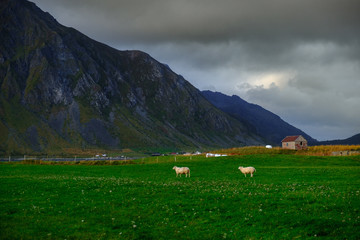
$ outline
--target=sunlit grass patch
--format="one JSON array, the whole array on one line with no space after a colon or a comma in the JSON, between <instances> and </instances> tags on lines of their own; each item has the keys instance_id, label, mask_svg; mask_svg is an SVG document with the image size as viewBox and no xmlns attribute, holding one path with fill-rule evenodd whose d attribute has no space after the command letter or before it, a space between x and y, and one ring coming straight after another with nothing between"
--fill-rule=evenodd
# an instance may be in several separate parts
<instances>
[{"instance_id":1,"label":"sunlit grass patch","mask_svg":"<svg viewBox=\"0 0 360 240\"><path fill-rule=\"evenodd\" d=\"M274 147L269 149L264 146L253 146L236 148L224 149L213 151L219 153L233 155L238 155L261 154L272 154L299 155L322 156L331 156L333 152L346 151L354 151L353 155L360 155L360 145L321 145L317 146L310 146L305 150L296 150L284 149L280 147Z\"/></svg>"}]
</instances>

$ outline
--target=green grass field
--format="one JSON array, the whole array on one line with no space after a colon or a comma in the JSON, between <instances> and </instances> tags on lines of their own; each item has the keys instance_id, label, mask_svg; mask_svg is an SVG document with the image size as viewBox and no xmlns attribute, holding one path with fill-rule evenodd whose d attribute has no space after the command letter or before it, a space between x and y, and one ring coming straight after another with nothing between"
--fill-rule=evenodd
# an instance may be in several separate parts
<instances>
[{"instance_id":1,"label":"green grass field","mask_svg":"<svg viewBox=\"0 0 360 240\"><path fill-rule=\"evenodd\" d=\"M218 158L192 157L176 157L163 157L138 160L137 164L108 166L0 164L0 239L310 239L314 238L335 239L360 239L360 156L342 157L328 157L267 154L268 155L249 155ZM174 165L187 166L191 169L191 178L175 177ZM240 166L254 166L257 170L253 178L246 177L236 168Z\"/></svg>"}]
</instances>

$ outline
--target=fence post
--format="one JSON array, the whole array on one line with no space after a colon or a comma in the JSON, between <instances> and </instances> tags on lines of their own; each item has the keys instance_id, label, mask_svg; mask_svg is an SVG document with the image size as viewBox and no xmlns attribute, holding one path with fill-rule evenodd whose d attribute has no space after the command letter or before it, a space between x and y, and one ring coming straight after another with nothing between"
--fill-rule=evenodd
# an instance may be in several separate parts
<instances>
[{"instance_id":1,"label":"fence post","mask_svg":"<svg viewBox=\"0 0 360 240\"><path fill-rule=\"evenodd\" d=\"M9 163L11 160L11 158L9 154Z\"/></svg>"}]
</instances>

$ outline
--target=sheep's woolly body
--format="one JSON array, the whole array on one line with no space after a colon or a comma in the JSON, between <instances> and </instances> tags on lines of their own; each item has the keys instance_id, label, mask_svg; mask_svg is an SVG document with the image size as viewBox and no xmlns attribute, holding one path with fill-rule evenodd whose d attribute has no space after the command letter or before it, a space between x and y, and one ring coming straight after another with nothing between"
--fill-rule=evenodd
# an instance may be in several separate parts
<instances>
[{"instance_id":1,"label":"sheep's woolly body","mask_svg":"<svg viewBox=\"0 0 360 240\"><path fill-rule=\"evenodd\" d=\"M187 167L180 167L174 166L173 169L174 169L176 173L176 178L179 174L181 178L182 173L183 174L185 174L187 178L187 176L188 174L190 178L190 169Z\"/></svg>"},{"instance_id":2,"label":"sheep's woolly body","mask_svg":"<svg viewBox=\"0 0 360 240\"><path fill-rule=\"evenodd\" d=\"M246 174L251 174L251 177L253 177L253 173L257 170L253 167L245 167L245 168L241 166L238 168L245 176L246 178Z\"/></svg>"}]
</instances>

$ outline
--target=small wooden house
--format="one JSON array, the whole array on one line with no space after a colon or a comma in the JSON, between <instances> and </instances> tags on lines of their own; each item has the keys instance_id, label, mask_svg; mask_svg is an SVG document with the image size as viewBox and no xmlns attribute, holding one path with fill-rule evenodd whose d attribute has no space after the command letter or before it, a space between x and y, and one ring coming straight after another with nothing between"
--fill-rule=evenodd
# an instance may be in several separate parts
<instances>
[{"instance_id":1,"label":"small wooden house","mask_svg":"<svg viewBox=\"0 0 360 240\"><path fill-rule=\"evenodd\" d=\"M304 137L300 135L295 135L297 136L289 136L285 137L282 141L282 148L289 149L300 150L307 149L308 146L307 141Z\"/></svg>"}]
</instances>

